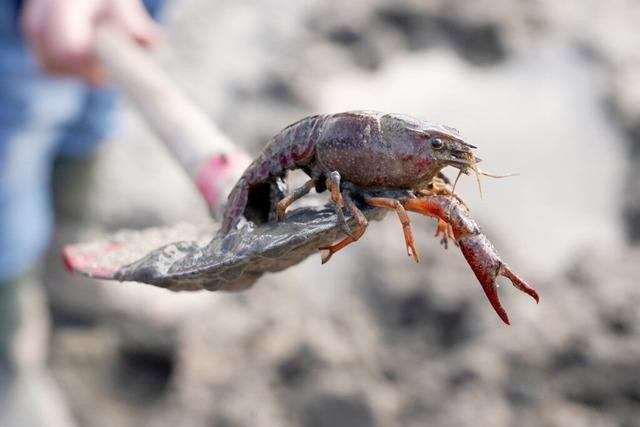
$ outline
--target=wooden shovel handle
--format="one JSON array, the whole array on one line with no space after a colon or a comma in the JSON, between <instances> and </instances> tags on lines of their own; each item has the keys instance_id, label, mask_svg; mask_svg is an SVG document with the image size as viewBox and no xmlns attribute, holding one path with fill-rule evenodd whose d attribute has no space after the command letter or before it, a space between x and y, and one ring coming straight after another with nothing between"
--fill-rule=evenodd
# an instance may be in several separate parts
<instances>
[{"instance_id":1,"label":"wooden shovel handle","mask_svg":"<svg viewBox=\"0 0 640 427\"><path fill-rule=\"evenodd\" d=\"M95 34L94 47L96 54L106 69L111 79L130 99L147 122L183 169L187 172L197 186L213 213L218 214L222 208L229 189L250 161L248 155L238 147L213 124L203 111L199 108L180 91L165 72L153 61L145 51L115 26L105 23L99 26Z\"/></svg>"}]
</instances>

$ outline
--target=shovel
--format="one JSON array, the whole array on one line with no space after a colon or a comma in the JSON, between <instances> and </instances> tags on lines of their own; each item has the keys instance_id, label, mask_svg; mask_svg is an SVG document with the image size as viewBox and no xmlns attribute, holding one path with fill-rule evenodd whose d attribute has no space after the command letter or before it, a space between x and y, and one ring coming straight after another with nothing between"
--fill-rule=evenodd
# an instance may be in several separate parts
<instances>
[{"instance_id":1,"label":"shovel","mask_svg":"<svg viewBox=\"0 0 640 427\"><path fill-rule=\"evenodd\" d=\"M265 273L283 270L296 264L334 242L342 234L332 207L306 207L289 211L284 222L270 222L258 225L246 221L224 236L216 235L218 224L214 221L206 227L183 223L170 227L131 231L124 230L97 242L66 245L63 249L63 262L68 271L96 279L140 282L173 290L237 290L249 288ZM96 53L116 85L125 93L177 162L190 177L207 203L214 218L220 216L228 193L244 168L251 162L249 156L232 142L209 120L205 114L180 92L171 80L145 52L115 27L105 24L97 29L94 45ZM380 219L384 214L383 210L362 206L363 213L370 219Z\"/></svg>"}]
</instances>

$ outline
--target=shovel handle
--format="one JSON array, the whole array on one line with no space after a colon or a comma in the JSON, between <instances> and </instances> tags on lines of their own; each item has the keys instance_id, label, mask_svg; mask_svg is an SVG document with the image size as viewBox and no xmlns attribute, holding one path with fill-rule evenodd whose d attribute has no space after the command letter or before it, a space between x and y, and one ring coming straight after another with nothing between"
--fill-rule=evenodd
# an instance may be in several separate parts
<instances>
[{"instance_id":1,"label":"shovel handle","mask_svg":"<svg viewBox=\"0 0 640 427\"><path fill-rule=\"evenodd\" d=\"M104 23L99 26L95 34L94 49L97 56L107 71L111 79L129 98L174 158L190 177L207 203L214 216L220 215L228 192L244 169L250 162L249 156L218 129L200 108L187 98L183 92L178 89L171 79L149 56L145 51L114 25Z\"/></svg>"}]
</instances>

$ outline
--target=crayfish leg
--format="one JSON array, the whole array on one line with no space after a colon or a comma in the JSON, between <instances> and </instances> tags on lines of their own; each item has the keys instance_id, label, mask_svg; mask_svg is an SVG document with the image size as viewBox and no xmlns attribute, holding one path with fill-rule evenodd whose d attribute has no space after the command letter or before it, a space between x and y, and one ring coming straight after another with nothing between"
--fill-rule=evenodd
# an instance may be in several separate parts
<instances>
[{"instance_id":1,"label":"crayfish leg","mask_svg":"<svg viewBox=\"0 0 640 427\"><path fill-rule=\"evenodd\" d=\"M340 241L328 247L323 247L319 249L324 251L321 258L323 264L329 261L333 254L342 249L348 245L358 240L364 233L366 229L365 227L359 227L354 230L352 234L346 237Z\"/></svg>"},{"instance_id":2,"label":"crayfish leg","mask_svg":"<svg viewBox=\"0 0 640 427\"><path fill-rule=\"evenodd\" d=\"M343 197L340 188L341 177L338 171L332 171L326 179L326 184L327 188L330 192L335 211L338 218L338 223L345 234L353 237L352 231L348 225L342 210L344 205Z\"/></svg>"},{"instance_id":3,"label":"crayfish leg","mask_svg":"<svg viewBox=\"0 0 640 427\"><path fill-rule=\"evenodd\" d=\"M438 221L438 225L435 234L435 238L442 234L441 242L447 250L448 246L448 240L451 239L457 244L451 224L442 219L442 205L435 203L430 203L429 199L421 197L403 200L402 203L403 207L407 210L428 216L435 217Z\"/></svg>"},{"instance_id":4,"label":"crayfish leg","mask_svg":"<svg viewBox=\"0 0 640 427\"><path fill-rule=\"evenodd\" d=\"M322 254L322 265L329 261L333 254L342 249L346 246L358 240L364 233L368 225L368 221L360 209L354 203L349 192L345 191L343 195L343 199L352 216L353 216L356 222L356 226L355 230L340 241L328 247L318 248L322 251L327 251Z\"/></svg>"},{"instance_id":5,"label":"crayfish leg","mask_svg":"<svg viewBox=\"0 0 640 427\"><path fill-rule=\"evenodd\" d=\"M309 193L310 190L315 186L317 179L311 179L300 187L294 190L293 193L285 197L278 202L276 206L276 217L278 222L282 222L284 220L286 209L294 202Z\"/></svg>"},{"instance_id":6,"label":"crayfish leg","mask_svg":"<svg viewBox=\"0 0 640 427\"><path fill-rule=\"evenodd\" d=\"M402 225L403 232L408 255L413 257L416 262L419 262L419 256L414 244L414 240L409 218L405 209L400 201L391 198L377 197L365 197L365 202L371 206L391 209L395 210Z\"/></svg>"},{"instance_id":7,"label":"crayfish leg","mask_svg":"<svg viewBox=\"0 0 640 427\"><path fill-rule=\"evenodd\" d=\"M437 218L439 219L443 217L445 212L441 203L438 203L437 197L418 197L414 198L408 198L400 201L401 203L406 210Z\"/></svg>"},{"instance_id":8,"label":"crayfish leg","mask_svg":"<svg viewBox=\"0 0 640 427\"><path fill-rule=\"evenodd\" d=\"M440 217L438 220L438 225L435 232L434 237L438 237L441 233L442 235L441 242L445 249L448 249L448 242L449 238L453 239L455 244L455 239L452 232L451 225L442 219Z\"/></svg>"}]
</instances>

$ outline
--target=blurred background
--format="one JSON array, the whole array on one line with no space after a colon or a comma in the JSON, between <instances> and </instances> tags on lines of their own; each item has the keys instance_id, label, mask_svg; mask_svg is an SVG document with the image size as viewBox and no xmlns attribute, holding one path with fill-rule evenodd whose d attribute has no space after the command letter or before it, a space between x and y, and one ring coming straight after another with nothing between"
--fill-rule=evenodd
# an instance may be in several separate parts
<instances>
[{"instance_id":1,"label":"blurred background","mask_svg":"<svg viewBox=\"0 0 640 427\"><path fill-rule=\"evenodd\" d=\"M79 426L364 426L640 426L640 167L640 31L640 3L635 1L471 0L317 0L283 1L182 0L168 3L161 17L167 37L154 55L180 86L232 139L255 155L271 136L287 125L310 113L365 109L403 113L455 127L478 147L483 169L494 173L517 172L519 176L500 180L483 178L484 197L480 199L474 178L464 176L457 190L470 206L473 215L509 265L537 289L541 297L539 306L504 282L499 292L513 324L509 328L497 317L457 248L443 249L433 237L435 220L414 216L413 225L422 261L417 265L406 257L400 228L393 216L371 225L364 238L321 266L319 254L285 272L266 276L249 292L177 294L142 284L96 282L64 273L60 261L60 244L95 239L120 229L205 221L208 212L197 193L128 103L123 101L120 133L102 146L97 156L81 168L56 168L53 180L57 218L44 278L53 325L48 364L75 421Z\"/></svg>"}]
</instances>

